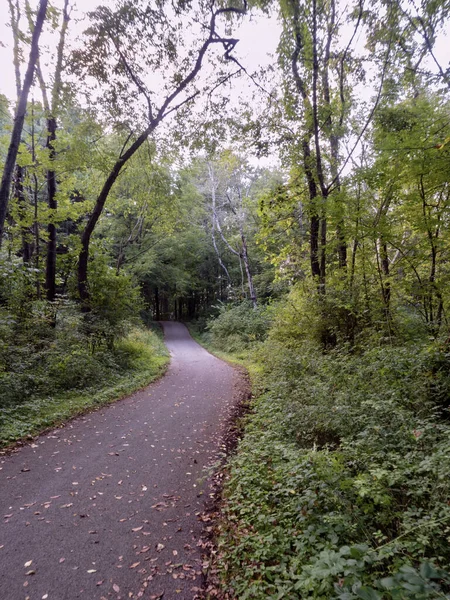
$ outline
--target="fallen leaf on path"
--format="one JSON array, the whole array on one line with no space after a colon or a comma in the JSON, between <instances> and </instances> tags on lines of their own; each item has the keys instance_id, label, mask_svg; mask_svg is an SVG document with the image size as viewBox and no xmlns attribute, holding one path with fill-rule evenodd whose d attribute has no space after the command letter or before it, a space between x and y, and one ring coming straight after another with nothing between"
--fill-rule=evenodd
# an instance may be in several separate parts
<instances>
[{"instance_id":1,"label":"fallen leaf on path","mask_svg":"<svg viewBox=\"0 0 450 600\"><path fill-rule=\"evenodd\" d=\"M24 563L24 567L28 567L31 566L32 562L34 561L30 560Z\"/></svg>"},{"instance_id":2,"label":"fallen leaf on path","mask_svg":"<svg viewBox=\"0 0 450 600\"><path fill-rule=\"evenodd\" d=\"M140 566L140 562L135 562L137 563L133 563L129 568L132 569L136 568L139 564Z\"/></svg>"},{"instance_id":3,"label":"fallen leaf on path","mask_svg":"<svg viewBox=\"0 0 450 600\"><path fill-rule=\"evenodd\" d=\"M94 569L89 569L91 570L87 570L87 573L95 573L98 571Z\"/></svg>"},{"instance_id":4,"label":"fallen leaf on path","mask_svg":"<svg viewBox=\"0 0 450 600\"><path fill-rule=\"evenodd\" d=\"M117 593L121 592L120 591L120 587L117 584L113 584L113 590Z\"/></svg>"},{"instance_id":5,"label":"fallen leaf on path","mask_svg":"<svg viewBox=\"0 0 450 600\"><path fill-rule=\"evenodd\" d=\"M139 526L141 527L133 528L132 530L133 532L137 532L143 529L143 526Z\"/></svg>"},{"instance_id":6,"label":"fallen leaf on path","mask_svg":"<svg viewBox=\"0 0 450 600\"><path fill-rule=\"evenodd\" d=\"M65 560L65 558L63 557L59 559L59 562L60 564L64 562Z\"/></svg>"},{"instance_id":7,"label":"fallen leaf on path","mask_svg":"<svg viewBox=\"0 0 450 600\"><path fill-rule=\"evenodd\" d=\"M158 542L156 549L159 553L160 552L166 547L163 544L159 543Z\"/></svg>"}]
</instances>

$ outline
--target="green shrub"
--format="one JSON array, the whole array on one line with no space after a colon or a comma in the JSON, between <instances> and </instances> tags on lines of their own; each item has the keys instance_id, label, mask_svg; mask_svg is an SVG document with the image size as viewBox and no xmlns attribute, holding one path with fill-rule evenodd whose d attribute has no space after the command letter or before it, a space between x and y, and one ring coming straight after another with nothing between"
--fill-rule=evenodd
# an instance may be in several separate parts
<instances>
[{"instance_id":1,"label":"green shrub","mask_svg":"<svg viewBox=\"0 0 450 600\"><path fill-rule=\"evenodd\" d=\"M259 306L254 308L250 301L246 301L234 306L227 305L222 307L218 317L209 323L208 329L211 334L211 341L218 349L227 352L234 352L246 349L258 342L264 340L267 334L270 322L269 315L267 308Z\"/></svg>"},{"instance_id":2,"label":"green shrub","mask_svg":"<svg viewBox=\"0 0 450 600\"><path fill-rule=\"evenodd\" d=\"M124 336L132 323L136 324L139 320L138 316L143 307L143 303L138 287L130 275L116 273L106 262L104 257L100 256L92 262L89 282L90 304L90 311L84 314L80 325L82 334L88 338L93 352L102 347L112 348L116 340Z\"/></svg>"},{"instance_id":3,"label":"green shrub","mask_svg":"<svg viewBox=\"0 0 450 600\"><path fill-rule=\"evenodd\" d=\"M76 319L72 320L73 315L68 314L66 319L59 319L55 328L56 332L54 342L39 354L28 351L29 360L25 367L26 352L10 343L10 349L15 355L15 371L0 371L0 445L40 431L44 428L64 420L92 406L103 404L126 395L147 384L157 376L168 359L167 352L159 336L152 331L133 328L128 335L117 342L112 350L100 349L93 354L79 332ZM23 367L24 371L19 371L19 364Z\"/></svg>"},{"instance_id":4,"label":"green shrub","mask_svg":"<svg viewBox=\"0 0 450 600\"><path fill-rule=\"evenodd\" d=\"M447 350L427 340L390 345L378 331L373 333L370 345L347 347L346 343L325 352L314 322L314 309L303 303L303 295L294 290L275 316L269 335L255 355L264 368L259 386L267 391L256 402L225 488L225 515L219 538L219 564L225 588L241 600L305 598L350 600L355 599L447 598L450 563L450 424L447 401L450 396L449 360Z\"/></svg>"}]
</instances>

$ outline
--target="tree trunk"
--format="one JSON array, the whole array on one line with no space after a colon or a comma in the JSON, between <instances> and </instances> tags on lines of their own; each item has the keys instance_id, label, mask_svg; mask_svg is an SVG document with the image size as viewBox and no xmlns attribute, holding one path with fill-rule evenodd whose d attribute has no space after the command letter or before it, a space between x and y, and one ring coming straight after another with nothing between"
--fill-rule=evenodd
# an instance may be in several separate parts
<instances>
[{"instance_id":1,"label":"tree trunk","mask_svg":"<svg viewBox=\"0 0 450 600\"><path fill-rule=\"evenodd\" d=\"M242 231L241 230L242 252L242 260L243 260L246 273L249 291L250 298L254 309L258 308L257 307L257 301L256 292L254 287L253 280L250 268L248 254L246 239Z\"/></svg>"},{"instance_id":2,"label":"tree trunk","mask_svg":"<svg viewBox=\"0 0 450 600\"><path fill-rule=\"evenodd\" d=\"M36 173L32 173L33 185L34 216L33 228L35 236L35 257L36 279L36 290L37 298L41 300L40 264L40 250L39 221L38 214L39 210L38 197L38 191L39 187ZM31 109L32 120L31 129L31 147L32 161L33 165L36 165L36 154L35 129L34 106L34 100L33 98Z\"/></svg>"},{"instance_id":3,"label":"tree trunk","mask_svg":"<svg viewBox=\"0 0 450 600\"><path fill-rule=\"evenodd\" d=\"M25 197L23 184L24 174L24 169L20 165L16 164L15 172L14 191L14 196L17 200L18 209L20 217L20 220L25 220L27 213L27 202ZM21 251L23 263L28 266L33 256L33 245L30 241L30 237L33 235L29 228L23 225L21 227L22 249Z\"/></svg>"},{"instance_id":4,"label":"tree trunk","mask_svg":"<svg viewBox=\"0 0 450 600\"><path fill-rule=\"evenodd\" d=\"M63 67L63 58L66 36L69 20L68 8L69 0L65 0L63 10L63 18L57 52L57 59L55 69L54 82L52 91L51 106L48 102L45 85L39 65L38 67L38 74L43 96L44 106L47 113L47 139L46 146L49 151L49 158L51 167L47 172L48 205L52 214L56 214L57 206L56 194L57 190L56 179L56 174L53 166L56 155L54 144L56 138L57 124L56 117L60 100L61 86L61 78ZM57 235L56 226L52 221L48 225L48 235L46 265L46 290L47 300L52 301L55 299L56 291L56 268L57 246Z\"/></svg>"},{"instance_id":5,"label":"tree trunk","mask_svg":"<svg viewBox=\"0 0 450 600\"><path fill-rule=\"evenodd\" d=\"M160 320L160 306L159 295L159 291L158 287L155 287L154 297L155 313L155 320L158 321Z\"/></svg>"},{"instance_id":6,"label":"tree trunk","mask_svg":"<svg viewBox=\"0 0 450 600\"><path fill-rule=\"evenodd\" d=\"M0 187L0 248L3 239L4 227L8 206L11 182L19 148L26 112L28 96L32 83L36 64L39 54L39 40L46 14L48 0L40 0L40 3L32 38L29 60L18 104L6 160Z\"/></svg>"},{"instance_id":7,"label":"tree trunk","mask_svg":"<svg viewBox=\"0 0 450 600\"><path fill-rule=\"evenodd\" d=\"M56 291L56 253L57 243L56 226L52 221L48 225L48 235L46 265L46 294L47 300L52 301L55 299ZM48 205L52 213L56 211L57 207L56 194L56 175L54 170L47 170ZM51 117L47 119L48 133L47 144L49 151L49 158L52 163L55 158L55 152L53 144L56 138L56 130L57 126L55 117Z\"/></svg>"}]
</instances>

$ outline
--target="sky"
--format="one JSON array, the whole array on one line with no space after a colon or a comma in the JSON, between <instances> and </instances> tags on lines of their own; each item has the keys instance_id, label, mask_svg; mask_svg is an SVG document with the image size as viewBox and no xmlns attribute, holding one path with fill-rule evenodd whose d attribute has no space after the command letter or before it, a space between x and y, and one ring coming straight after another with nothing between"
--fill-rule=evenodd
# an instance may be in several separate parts
<instances>
[{"instance_id":1,"label":"sky","mask_svg":"<svg viewBox=\"0 0 450 600\"><path fill-rule=\"evenodd\" d=\"M237 55L239 59L249 72L256 71L260 65L267 66L276 61L275 55L281 28L275 17L270 17L259 15L246 18L238 29L233 29L233 36L240 40L233 54ZM12 58L12 38L11 31L8 26L9 18L8 0L0 0L0 91L13 101L15 97L15 85ZM70 35L76 44L87 25L87 20L83 18L85 12L93 10L99 3L113 5L115 0L71 0L72 10L72 19L69 29ZM435 53L444 68L448 67L450 55L448 37L441 35L438 41ZM242 96L248 98L252 90L252 83L246 77L233 80L233 97ZM370 84L366 84L356 91L360 98L369 101L374 94L374 90ZM57 41L47 34L42 37L41 42L50 47L55 47ZM363 35L359 41L359 52L365 53ZM346 45L345 36L349 32L344 29L341 43ZM52 0L55 5L62 7L63 0ZM37 6L38 0L30 0L31 4ZM154 73L150 73L151 78L159 77ZM40 92L36 92L36 98L40 98ZM208 77L207 69L203 76ZM26 70L23 65L22 74ZM45 72L45 63L42 68ZM346 4L346 0L341 1Z\"/></svg>"},{"instance_id":2,"label":"sky","mask_svg":"<svg viewBox=\"0 0 450 600\"><path fill-rule=\"evenodd\" d=\"M267 66L276 60L275 55L281 28L276 18L260 15L244 19L238 29L233 30L233 36L240 40L238 46L234 52L250 72L257 70L260 65ZM7 0L0 0L0 93L4 94L11 99L15 99L15 85L12 58L12 35L9 26L9 12ZM99 4L113 5L115 0L71 0L72 12L69 33L73 41L79 39L88 22L84 17L85 13L92 10ZM435 53L444 68L449 66L450 50L449 52L450 42L449 37L443 34L439 38L435 49ZM41 38L41 42L53 48L56 43L56 37L52 40L48 33ZM53 4L62 7L63 0L53 0ZM249 82L241 79L238 85L248 86ZM36 6L39 0L30 0L31 6ZM364 40L360 38L359 43L362 50ZM24 65L22 71L26 70Z\"/></svg>"},{"instance_id":3,"label":"sky","mask_svg":"<svg viewBox=\"0 0 450 600\"><path fill-rule=\"evenodd\" d=\"M238 51L239 58L250 72L256 70L260 64L267 64L276 59L267 55L274 55L278 41L280 28L275 18L260 16L242 24L237 32L233 31L233 36L239 38ZM7 0L0 0L0 92L13 100L15 96L15 88L14 73L12 61L12 34L9 25L9 12ZM114 0L72 0L72 19L70 25L70 34L73 39L77 39L86 27L87 20L82 18L86 12L91 11L97 4L112 5ZM50 35L43 35L41 42L50 46L55 45ZM55 0L54 4L62 6L62 0ZM37 0L31 0L32 7L37 5ZM22 67L23 72L26 67Z\"/></svg>"}]
</instances>

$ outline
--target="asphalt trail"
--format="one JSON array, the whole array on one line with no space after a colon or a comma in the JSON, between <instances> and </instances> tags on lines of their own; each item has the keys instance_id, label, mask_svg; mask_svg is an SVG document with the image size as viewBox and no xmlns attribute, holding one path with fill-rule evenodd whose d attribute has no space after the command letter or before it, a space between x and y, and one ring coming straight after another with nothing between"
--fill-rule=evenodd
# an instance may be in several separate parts
<instances>
[{"instance_id":1,"label":"asphalt trail","mask_svg":"<svg viewBox=\"0 0 450 600\"><path fill-rule=\"evenodd\" d=\"M233 386L238 383L238 374L229 366L211 355L193 341L183 324L168 322L163 324L167 343L172 358L168 373L158 382L119 402L70 422L0 460L0 600L89 600L155 598L193 600L201 584L201 549L197 545L202 527L199 517L207 492L206 475L217 454L219 432L233 398Z\"/></svg>"}]
</instances>

